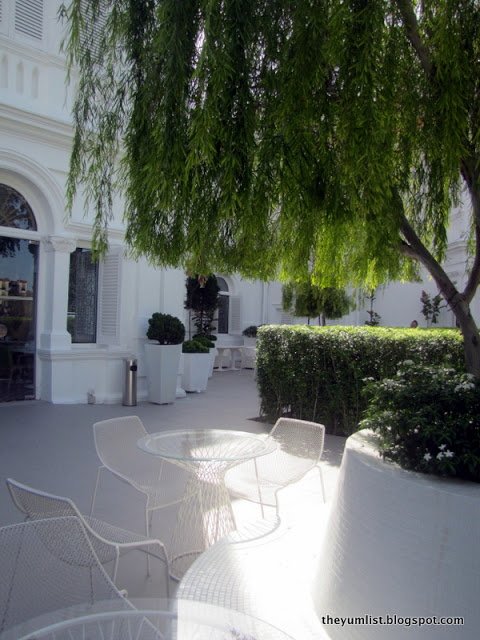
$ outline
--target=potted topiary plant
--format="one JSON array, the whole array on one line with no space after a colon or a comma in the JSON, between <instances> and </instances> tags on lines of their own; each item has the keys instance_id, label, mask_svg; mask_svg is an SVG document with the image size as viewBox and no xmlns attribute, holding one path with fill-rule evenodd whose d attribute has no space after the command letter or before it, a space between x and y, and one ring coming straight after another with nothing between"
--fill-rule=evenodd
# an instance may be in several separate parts
<instances>
[{"instance_id":1,"label":"potted topiary plant","mask_svg":"<svg viewBox=\"0 0 480 640\"><path fill-rule=\"evenodd\" d=\"M216 336L208 335L197 334L193 336L193 340L195 340L208 347L209 351L210 358L208 378L212 378L213 372L215 358L218 352L214 343L216 340Z\"/></svg>"},{"instance_id":2,"label":"potted topiary plant","mask_svg":"<svg viewBox=\"0 0 480 640\"><path fill-rule=\"evenodd\" d=\"M154 313L148 321L147 337L151 342L145 343L145 352L147 373L148 399L152 403L163 404L175 402L177 375L182 347L181 346L185 336L185 327L179 319L169 314Z\"/></svg>"},{"instance_id":3,"label":"potted topiary plant","mask_svg":"<svg viewBox=\"0 0 480 640\"><path fill-rule=\"evenodd\" d=\"M184 370L182 380L182 385L186 392L200 392L205 391L207 387L211 356L209 352L209 347L200 340L195 338L195 340L185 341L182 346Z\"/></svg>"},{"instance_id":4,"label":"potted topiary plant","mask_svg":"<svg viewBox=\"0 0 480 640\"><path fill-rule=\"evenodd\" d=\"M256 346L257 331L258 327L254 325L251 325L243 330L242 334L244 337L244 345L247 346Z\"/></svg>"}]
</instances>

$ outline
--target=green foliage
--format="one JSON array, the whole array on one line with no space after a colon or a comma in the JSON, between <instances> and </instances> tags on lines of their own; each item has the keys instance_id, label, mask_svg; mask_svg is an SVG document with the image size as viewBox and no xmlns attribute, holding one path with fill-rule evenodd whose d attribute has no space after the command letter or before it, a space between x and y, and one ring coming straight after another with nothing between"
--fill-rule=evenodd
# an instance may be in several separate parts
<instances>
[{"instance_id":1,"label":"green foliage","mask_svg":"<svg viewBox=\"0 0 480 640\"><path fill-rule=\"evenodd\" d=\"M352 298L346 294L344 289L317 286L309 280L297 283L290 282L284 285L282 289L282 304L283 310L293 314L294 316L311 318L317 317L322 319L322 324L325 324L325 319L335 319L347 314L355 307Z\"/></svg>"},{"instance_id":2,"label":"green foliage","mask_svg":"<svg viewBox=\"0 0 480 640\"><path fill-rule=\"evenodd\" d=\"M243 277L303 281L311 273L313 284L322 287L364 286L369 289L393 279L411 279L418 274L418 262L427 268L454 312L464 335L467 367L480 377L480 334L471 319L469 305L480 281L479 255L461 293L439 265L445 256L450 212L462 185L470 198L474 241L467 244L474 253L480 245L480 132L479 87L480 3L476 0L296 0L225 0L216 3L205 0L72 0L59 11L66 20L66 62L79 80L73 113L74 136L67 190L70 209L80 185L89 212L94 214L93 253L105 253L115 188L125 195L126 240L134 256L145 255L154 265L186 268L191 273L239 272Z\"/></svg>"},{"instance_id":3,"label":"green foliage","mask_svg":"<svg viewBox=\"0 0 480 640\"><path fill-rule=\"evenodd\" d=\"M217 336L213 334L205 334L205 336L203 336L212 342L218 341L217 340Z\"/></svg>"},{"instance_id":4,"label":"green foliage","mask_svg":"<svg viewBox=\"0 0 480 640\"><path fill-rule=\"evenodd\" d=\"M369 309L367 309L367 313L369 318L364 324L368 326L377 326L380 324L381 316L374 309L373 304L376 298L374 289L364 297L369 301Z\"/></svg>"},{"instance_id":5,"label":"green foliage","mask_svg":"<svg viewBox=\"0 0 480 640\"><path fill-rule=\"evenodd\" d=\"M389 279L412 275L412 265L400 254L400 217L405 212L418 235L438 259L445 255L448 215L458 190L464 158L478 167L480 141L478 112L480 7L476 0L377 1L337 0L310 1L256 0L131 2L127 0L74 0L60 9L67 28L65 47L70 68L78 71L79 82L74 109L75 134L68 183L70 205L80 184L85 192L88 208L95 213L94 250L104 252L115 187L125 191L127 241L135 254L144 254L161 266L185 266L201 273L238 271L246 277L304 277L311 263L318 285L339 287L349 283L373 286ZM407 22L409 8L428 58L425 63L411 45L412 26Z\"/></svg>"},{"instance_id":6,"label":"green foliage","mask_svg":"<svg viewBox=\"0 0 480 640\"><path fill-rule=\"evenodd\" d=\"M177 318L171 315L155 312L148 321L149 326L147 330L147 338L151 340L155 340L164 345L173 345L182 343L185 336L185 328L182 322Z\"/></svg>"},{"instance_id":7,"label":"green foliage","mask_svg":"<svg viewBox=\"0 0 480 640\"><path fill-rule=\"evenodd\" d=\"M205 354L209 354L209 347L204 344L196 339L195 340L191 340L183 342L182 349L182 353L187 354L200 353Z\"/></svg>"},{"instance_id":8,"label":"green foliage","mask_svg":"<svg viewBox=\"0 0 480 640\"><path fill-rule=\"evenodd\" d=\"M213 273L206 277L201 276L187 277L186 282L186 292L185 309L193 311L194 324L199 334L207 335L209 331L213 329L212 324L214 313L218 306L219 302L219 288L216 277Z\"/></svg>"},{"instance_id":9,"label":"green foliage","mask_svg":"<svg viewBox=\"0 0 480 640\"><path fill-rule=\"evenodd\" d=\"M451 368L418 365L408 360L400 363L395 376L368 384L364 390L369 403L365 418L359 427L372 429L380 435L380 448L384 458L396 462L407 469L444 476L451 476L480 482L480 384L471 374L462 374Z\"/></svg>"},{"instance_id":10,"label":"green foliage","mask_svg":"<svg viewBox=\"0 0 480 640\"><path fill-rule=\"evenodd\" d=\"M210 349L215 347L215 344L206 336L198 334L197 334L193 336L193 340L194 340L205 346Z\"/></svg>"},{"instance_id":11,"label":"green foliage","mask_svg":"<svg viewBox=\"0 0 480 640\"><path fill-rule=\"evenodd\" d=\"M257 337L257 333L258 327L254 325L252 325L247 327L242 331L242 335L246 337L252 338L256 338Z\"/></svg>"},{"instance_id":12,"label":"green foliage","mask_svg":"<svg viewBox=\"0 0 480 640\"><path fill-rule=\"evenodd\" d=\"M428 327L431 324L436 324L438 321L438 317L442 308L443 308L447 305L441 304L443 299L440 293L432 297L424 291L422 291L421 298L422 308L421 312L423 316L424 316Z\"/></svg>"},{"instance_id":13,"label":"green foliage","mask_svg":"<svg viewBox=\"0 0 480 640\"><path fill-rule=\"evenodd\" d=\"M348 435L357 430L359 421L366 407L366 400L362 394L366 378L377 380L394 376L399 362L409 359L420 364L439 364L446 362L460 372L463 367L461 333L451 329L403 329L376 327L311 327L305 326L265 326L260 329L257 345L257 382L261 400L261 413L274 421L283 414L323 423L329 433Z\"/></svg>"}]
</instances>

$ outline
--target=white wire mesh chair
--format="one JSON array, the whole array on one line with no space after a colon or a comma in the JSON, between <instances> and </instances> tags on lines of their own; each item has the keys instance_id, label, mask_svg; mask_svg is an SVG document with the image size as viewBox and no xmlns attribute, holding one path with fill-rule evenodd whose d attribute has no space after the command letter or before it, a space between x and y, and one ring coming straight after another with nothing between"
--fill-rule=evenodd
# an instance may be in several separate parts
<instances>
[{"instance_id":1,"label":"white wire mesh chair","mask_svg":"<svg viewBox=\"0 0 480 640\"><path fill-rule=\"evenodd\" d=\"M53 518L61 516L76 516L82 524L100 562L104 564L113 561L112 581L116 582L119 561L120 555L134 549L140 550L161 560L165 566L166 586L167 598L169 594L169 565L167 553L164 545L159 539L149 539L139 534L115 526L95 518L82 515L71 499L47 493L20 483L8 477L6 483L15 506L30 520Z\"/></svg>"},{"instance_id":2,"label":"white wire mesh chair","mask_svg":"<svg viewBox=\"0 0 480 640\"><path fill-rule=\"evenodd\" d=\"M35 627L42 626L54 619L71 617L79 610L84 613L93 612L100 602L118 610L135 609L115 586L102 567L78 517L60 517L29 521L0 528L0 639L19 639L32 621L36 621Z\"/></svg>"},{"instance_id":3,"label":"white wire mesh chair","mask_svg":"<svg viewBox=\"0 0 480 640\"><path fill-rule=\"evenodd\" d=\"M302 479L311 469L318 468L323 498L325 502L325 490L322 470L319 462L323 453L325 430L324 425L318 423L288 418L279 418L266 438L273 438L279 446L272 453L240 464L228 471L225 478L226 485L231 495L260 504L263 518L264 516L264 506L271 506L276 508L278 516L278 505L277 494L279 490Z\"/></svg>"},{"instance_id":4,"label":"white wire mesh chair","mask_svg":"<svg viewBox=\"0 0 480 640\"><path fill-rule=\"evenodd\" d=\"M145 515L145 535L150 536L151 516L154 510L182 502L185 487L187 474L183 474L174 465L148 454L137 447L137 441L148 434L138 416L126 416L97 422L93 425L95 446L97 454L102 463L98 469L95 487L92 499L90 515L92 515L98 488L101 471L106 469L119 478L127 483L146 496Z\"/></svg>"}]
</instances>

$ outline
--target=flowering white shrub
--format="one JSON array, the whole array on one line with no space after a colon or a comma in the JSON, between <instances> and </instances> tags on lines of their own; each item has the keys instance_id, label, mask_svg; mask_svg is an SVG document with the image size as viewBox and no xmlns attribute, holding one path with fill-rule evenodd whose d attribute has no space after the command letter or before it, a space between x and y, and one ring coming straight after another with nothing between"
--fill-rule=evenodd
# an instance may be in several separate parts
<instances>
[{"instance_id":1,"label":"flowering white shrub","mask_svg":"<svg viewBox=\"0 0 480 640\"><path fill-rule=\"evenodd\" d=\"M360 427L372 429L379 434L381 452L384 458L396 462L407 469L444 476L452 476L480 482L480 382L469 374L459 373L448 367L423 366L406 360L401 363L394 379L384 379L379 382L368 380L364 391L369 401L365 419L360 422Z\"/></svg>"}]
</instances>

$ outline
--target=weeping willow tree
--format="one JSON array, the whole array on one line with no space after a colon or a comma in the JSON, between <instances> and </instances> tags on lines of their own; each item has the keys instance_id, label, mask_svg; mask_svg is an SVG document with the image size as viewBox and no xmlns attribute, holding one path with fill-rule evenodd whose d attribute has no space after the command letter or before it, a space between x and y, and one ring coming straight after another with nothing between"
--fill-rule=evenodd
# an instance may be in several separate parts
<instances>
[{"instance_id":1,"label":"weeping willow tree","mask_svg":"<svg viewBox=\"0 0 480 640\"><path fill-rule=\"evenodd\" d=\"M480 3L476 0L91 0L73 0L61 10L67 29L65 45L70 72L79 81L74 111L74 141L68 184L70 206L80 184L90 211L95 211L94 248L100 254L106 250L114 190L121 189L125 198L126 239L134 254L143 254L159 266L186 266L195 273L238 271L246 277L304 279L311 270L317 286L341 287L348 283L371 289L388 280L412 277L421 263L429 272L454 313L464 335L467 370L480 376L479 333L469 309L480 279ZM461 195L471 216L471 264L463 291L457 287L441 266L446 254L450 211Z\"/></svg>"}]
</instances>

